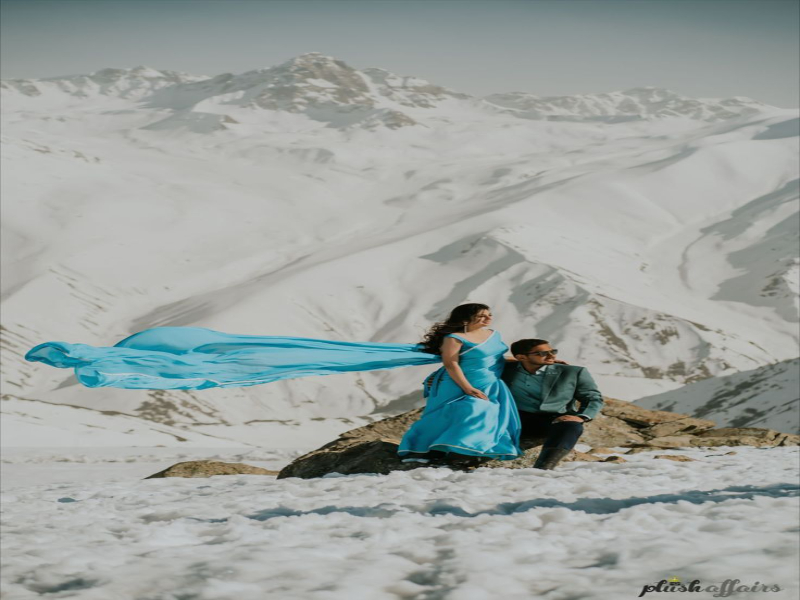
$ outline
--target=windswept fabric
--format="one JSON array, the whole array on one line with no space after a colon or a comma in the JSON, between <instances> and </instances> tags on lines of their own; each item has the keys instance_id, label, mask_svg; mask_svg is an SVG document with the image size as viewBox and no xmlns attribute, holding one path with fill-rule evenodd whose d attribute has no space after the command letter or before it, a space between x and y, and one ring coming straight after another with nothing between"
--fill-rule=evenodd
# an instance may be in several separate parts
<instances>
[{"instance_id":1,"label":"windswept fabric","mask_svg":"<svg viewBox=\"0 0 800 600\"><path fill-rule=\"evenodd\" d=\"M29 361L38 361L59 368L73 368L78 381L88 387L114 387L128 389L205 389L215 387L242 387L305 376L385 369L439 363L442 357L421 351L419 344L408 344L334 341L307 338L229 334L202 328L180 327L160 327L139 332L110 347L98 347L60 342L48 342L32 348L24 357Z\"/></svg>"}]
</instances>

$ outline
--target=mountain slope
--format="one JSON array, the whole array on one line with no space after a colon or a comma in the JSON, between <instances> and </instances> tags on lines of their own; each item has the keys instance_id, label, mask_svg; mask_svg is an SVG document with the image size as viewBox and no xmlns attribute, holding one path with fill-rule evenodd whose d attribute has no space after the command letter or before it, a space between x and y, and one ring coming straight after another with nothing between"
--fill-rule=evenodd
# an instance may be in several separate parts
<instances>
[{"instance_id":1,"label":"mountain slope","mask_svg":"<svg viewBox=\"0 0 800 600\"><path fill-rule=\"evenodd\" d=\"M768 428L788 433L798 433L800 429L800 414L797 409L800 401L800 359L793 359L735 374L698 381L675 390L637 400L636 404L647 408L685 413L700 418L716 421L719 426Z\"/></svg>"},{"instance_id":2,"label":"mountain slope","mask_svg":"<svg viewBox=\"0 0 800 600\"><path fill-rule=\"evenodd\" d=\"M617 92L568 96L542 97L522 92L489 95L485 98L488 102L514 110L519 117L536 119L547 118L557 120L581 120L585 119L611 122L651 118L682 117L707 121L724 120L739 116L753 116L767 107L762 103L743 97L724 99L694 99L683 96L670 90L652 87L641 87Z\"/></svg>"}]
</instances>

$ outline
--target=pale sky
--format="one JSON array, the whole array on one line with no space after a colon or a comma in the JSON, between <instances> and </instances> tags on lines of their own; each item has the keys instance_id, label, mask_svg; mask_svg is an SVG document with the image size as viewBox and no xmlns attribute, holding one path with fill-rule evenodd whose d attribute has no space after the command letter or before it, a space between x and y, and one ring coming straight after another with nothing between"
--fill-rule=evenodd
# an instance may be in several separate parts
<instances>
[{"instance_id":1,"label":"pale sky","mask_svg":"<svg viewBox=\"0 0 800 600\"><path fill-rule=\"evenodd\" d=\"M138 65L208 75L270 67L303 53L315 51L337 57L356 68L378 67L479 96L497 92L522 91L543 95L561 95L610 91L642 86L664 87L692 97L748 96L783 108L800 105L799 14L797 0L1 0L0 67L2 78L37 78L90 72L109 67L132 67Z\"/></svg>"}]
</instances>

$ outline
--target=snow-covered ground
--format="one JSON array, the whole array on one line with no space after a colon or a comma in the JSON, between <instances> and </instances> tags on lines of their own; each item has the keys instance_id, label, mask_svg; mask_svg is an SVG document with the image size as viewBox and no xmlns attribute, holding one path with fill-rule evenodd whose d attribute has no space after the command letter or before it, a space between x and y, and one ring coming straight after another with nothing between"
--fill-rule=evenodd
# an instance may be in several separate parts
<instances>
[{"instance_id":1,"label":"snow-covered ground","mask_svg":"<svg viewBox=\"0 0 800 600\"><path fill-rule=\"evenodd\" d=\"M184 454L168 449L115 450L103 453L45 450L4 452L2 580L5 600L48 597L87 600L354 600L485 600L489 599L606 600L638 597L644 586L672 577L709 586L734 578L747 585L779 585L780 592L733 594L733 599L795 599L799 591L798 556L798 448L761 449L737 447L662 452L697 458L696 463L654 459L650 452L625 456L627 463L568 463L554 471L482 469L469 474L442 469L420 469L387 475L334 476L313 480L278 480L269 476L224 476L207 479L140 479L177 458L226 456L273 468L291 457L272 452ZM711 591L690 597L712 598Z\"/></svg>"}]
</instances>

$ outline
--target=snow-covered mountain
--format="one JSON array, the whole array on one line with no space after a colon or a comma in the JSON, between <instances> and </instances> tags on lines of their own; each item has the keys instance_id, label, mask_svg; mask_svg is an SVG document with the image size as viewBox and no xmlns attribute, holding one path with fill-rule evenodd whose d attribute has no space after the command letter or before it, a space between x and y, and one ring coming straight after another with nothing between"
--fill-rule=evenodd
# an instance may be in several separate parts
<instances>
[{"instance_id":1,"label":"snow-covered mountain","mask_svg":"<svg viewBox=\"0 0 800 600\"><path fill-rule=\"evenodd\" d=\"M198 76L140 66L130 69L105 69L91 74L32 80L5 80L0 85L7 94L6 102L43 97L66 96L82 100L101 97L142 101L146 107L170 111L169 117L147 126L156 129L187 128L203 133L212 121L218 130L240 122L231 114L239 109L279 111L305 115L313 121L340 128L356 126L369 129L380 126L392 129L421 124L414 117L419 115L418 109L473 110L490 115L498 112L526 119L604 121L636 120L669 117L683 117L707 122L756 114L771 107L748 98L712 99L692 99L665 89L645 87L616 92L576 96L544 97L518 92L493 95L480 99L435 85L417 77L399 76L379 68L355 69L341 60L315 52L301 55L272 68L259 69L239 74L226 73L213 77Z\"/></svg>"},{"instance_id":2,"label":"snow-covered mountain","mask_svg":"<svg viewBox=\"0 0 800 600\"><path fill-rule=\"evenodd\" d=\"M706 121L715 121L741 116L755 115L768 107L762 103L742 96L726 99L696 99L683 96L670 90L653 87L640 87L618 92L567 96L542 97L532 94L519 92L489 95L485 100L497 105L515 110L518 116L532 119L617 121L667 117L685 117Z\"/></svg>"},{"instance_id":3,"label":"snow-covered mountain","mask_svg":"<svg viewBox=\"0 0 800 600\"><path fill-rule=\"evenodd\" d=\"M47 339L110 345L135 331L159 325L193 325L234 332L382 341L416 341L428 325L464 300L491 303L506 341L533 336L549 338L569 362L588 366L607 395L634 401L711 377L731 376L798 356L798 112L738 100L698 101L705 108L681 110L673 94L651 89L621 92L600 107L583 97L554 103L549 110L478 98L378 69L356 70L339 60L312 52L269 69L206 78L145 69L102 71L89 76L3 82L3 375L12 427L31 439L44 430L52 402L71 407L58 413L67 434L101 427L122 445L172 440L175 428L220 443L288 443L302 431L331 432L419 402L418 385L429 368L302 379L236 390L150 392L81 388L68 373L23 361L26 349ZM153 431L130 426L130 416Z\"/></svg>"},{"instance_id":4,"label":"snow-covered mountain","mask_svg":"<svg viewBox=\"0 0 800 600\"><path fill-rule=\"evenodd\" d=\"M77 99L91 99L101 96L137 100L150 95L161 88L203 80L205 77L192 75L180 72L156 70L145 66L139 66L129 69L107 68L88 75L77 75L47 78L35 80L19 79L3 80L0 84L2 91L33 98L51 96L70 96Z\"/></svg>"},{"instance_id":5,"label":"snow-covered mountain","mask_svg":"<svg viewBox=\"0 0 800 600\"><path fill-rule=\"evenodd\" d=\"M800 402L800 359L792 359L763 367L726 376L710 378L692 383L678 389L640 399L636 403L647 408L693 414L695 417L713 420L736 427L764 427L791 433L800 432L800 412L797 407Z\"/></svg>"},{"instance_id":6,"label":"snow-covered mountain","mask_svg":"<svg viewBox=\"0 0 800 600\"><path fill-rule=\"evenodd\" d=\"M482 107L483 102L414 77L401 77L381 69L371 68L359 71L340 60L317 53L308 53L271 68L254 70L237 75L226 73L211 78L141 67L130 69L105 69L93 74L37 80L11 80L3 82L3 88L24 102L24 97L65 96L82 99L100 96L139 100L148 108L168 110L170 116L147 125L149 129L191 129L201 133L214 124L218 130L240 122L231 113L238 112L249 114L263 110L303 114L311 120L336 127L356 126L367 128L382 126L392 129L418 124L404 109L433 108L448 101L462 101Z\"/></svg>"}]
</instances>

